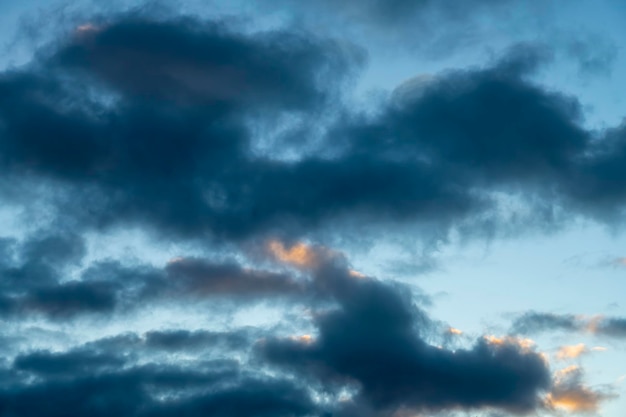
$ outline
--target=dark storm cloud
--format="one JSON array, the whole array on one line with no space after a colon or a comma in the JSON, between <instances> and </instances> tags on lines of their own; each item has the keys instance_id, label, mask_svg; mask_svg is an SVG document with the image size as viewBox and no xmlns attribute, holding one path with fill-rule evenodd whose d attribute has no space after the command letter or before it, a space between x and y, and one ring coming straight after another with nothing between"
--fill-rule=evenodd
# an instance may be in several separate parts
<instances>
[{"instance_id":1,"label":"dark storm cloud","mask_svg":"<svg viewBox=\"0 0 626 417\"><path fill-rule=\"evenodd\" d=\"M447 350L431 343L438 326L414 304L410 288L354 274L343 256L319 247L279 245L272 255L286 264L277 272L240 262L186 257L173 259L164 268L109 260L86 265L86 248L80 233L126 227L158 232L158 237L204 239L230 244L277 235L305 234L324 227L340 232L346 218L355 225L401 223L436 224L444 232L475 217L495 217L499 208L493 192L520 193L531 208L537 199L551 207L570 201L580 212L600 219L620 208L626 187L621 180L625 136L619 127L596 140L582 126L582 109L576 100L532 83L532 73L544 59L542 50L520 46L490 66L437 74L430 81L401 86L392 99L365 116L346 108L339 93L359 59L337 44L303 32L268 31L248 35L225 24L185 18L165 20L134 14L92 20L40 52L33 63L0 73L0 189L16 201L52 219L47 226L56 233L27 237L22 241L0 240L0 313L11 321L38 315L64 323L84 314L141 313L165 303L221 306L225 300L239 307L250 301L299 302L312 310L317 334L279 338L277 330L223 331L153 330L142 335L128 334L95 341L65 352L40 350L20 353L14 360L0 363L0 416L137 416L288 417L322 415L328 410L349 415L350 407L372 413L477 409L530 413L542 408L543 395L552 388L547 364L537 352L513 338L479 338L470 349ZM255 152L273 138L259 137L258 126L305 117L304 126L331 132L322 139L311 133L297 140L324 148L320 154L304 152L290 159ZM392 15L434 6L435 2L372 2ZM540 325L567 328L569 318L537 316L517 325L523 332ZM624 328L620 319L592 323L607 334ZM355 394L345 405L336 394L343 390ZM245 359L252 343L254 347L250 364Z\"/></svg>"},{"instance_id":2,"label":"dark storm cloud","mask_svg":"<svg viewBox=\"0 0 626 417\"><path fill-rule=\"evenodd\" d=\"M77 282L34 289L20 301L22 305L18 308L40 312L51 317L69 317L83 313L97 313L110 312L115 308L116 302L116 286L105 283L87 283Z\"/></svg>"},{"instance_id":3,"label":"dark storm cloud","mask_svg":"<svg viewBox=\"0 0 626 417\"><path fill-rule=\"evenodd\" d=\"M235 263L227 263L217 264L198 259L181 259L170 262L166 268L169 283L167 284L174 289L179 286L183 292L204 295L235 295L252 298L275 294L284 295L304 293L305 283L300 283L288 274L271 273L259 270L246 269Z\"/></svg>"},{"instance_id":4,"label":"dark storm cloud","mask_svg":"<svg viewBox=\"0 0 626 417\"><path fill-rule=\"evenodd\" d=\"M303 34L273 31L258 33L253 36L236 33L223 24L186 19L163 21L151 21L137 16L110 23L106 21L80 26L71 41L54 54L52 61L60 66L81 71L96 77L123 94L131 93L135 98L171 101L184 105L214 105L217 111L228 111L229 107L247 104L268 107L309 108L321 104L334 78L341 74L344 64L338 46L317 40Z\"/></svg>"},{"instance_id":5,"label":"dark storm cloud","mask_svg":"<svg viewBox=\"0 0 626 417\"><path fill-rule=\"evenodd\" d=\"M594 146L588 148L588 153L580 162L578 169L568 185L569 196L573 204L577 205L579 209L597 217L607 218L611 220L619 220L624 216L623 204L626 194L626 179L624 175L626 171L626 123L607 130L602 137L593 142Z\"/></svg>"},{"instance_id":6,"label":"dark storm cloud","mask_svg":"<svg viewBox=\"0 0 626 417\"><path fill-rule=\"evenodd\" d=\"M261 356L302 378L312 378L330 386L329 391L337 391L337 385L357 386L358 393L353 402L377 411L393 413L399 410L442 410L480 408L496 408L523 413L534 411L540 407L542 393L550 387L550 374L546 363L536 352L526 349L514 340L492 341L480 339L472 349L451 351L428 344L426 340L432 329L432 324L426 315L413 304L406 289L372 279L355 277L336 259L331 262L322 262L314 273L318 290L338 302L337 309L318 311L315 319L318 335L288 339L272 338L258 343L258 351Z\"/></svg>"},{"instance_id":7,"label":"dark storm cloud","mask_svg":"<svg viewBox=\"0 0 626 417\"><path fill-rule=\"evenodd\" d=\"M249 118L270 111L272 119L279 116L274 111L315 111L322 104L328 104L334 88L339 86L353 60L352 55L333 43L296 33L268 32L252 35L237 33L219 24L185 19L165 22L134 16L127 16L118 20L79 30L72 37L29 68L6 72L0 76L0 144L4 176L16 182L29 179L54 189L51 199L67 222L101 226L132 221L188 236L212 232L219 235L246 235L289 214L298 201L281 203L282 193L291 194L293 190L278 190L278 196L266 195L268 207L258 206L251 181L259 176L263 186L276 175L288 175L289 166L267 162L252 163ZM272 197L280 199L270 205Z\"/></svg>"},{"instance_id":8,"label":"dark storm cloud","mask_svg":"<svg viewBox=\"0 0 626 417\"><path fill-rule=\"evenodd\" d=\"M44 351L40 351L20 356L15 359L14 364L14 369L21 371L26 371L41 375L49 375L74 376L78 374L89 372L101 372L109 368L117 368L124 364L123 359L110 355L93 353L88 351L79 351L59 353L53 353Z\"/></svg>"},{"instance_id":9,"label":"dark storm cloud","mask_svg":"<svg viewBox=\"0 0 626 417\"><path fill-rule=\"evenodd\" d=\"M214 261L196 258L181 258L170 261L163 269L139 263L123 264L113 260L93 262L69 280L70 274L84 262L85 251L83 239L73 234L45 234L41 232L19 242L6 239L3 243L4 256L0 259L0 316L13 318L39 315L61 321L84 315L109 314L115 311L135 311L145 302L179 302L185 300L241 301L256 302L269 299L294 300L305 297L309 283L304 279L297 279L290 274L247 268L234 261Z\"/></svg>"},{"instance_id":10,"label":"dark storm cloud","mask_svg":"<svg viewBox=\"0 0 626 417\"><path fill-rule=\"evenodd\" d=\"M7 375L0 384L0 416L34 416L43 413L59 417L70 408L76 416L88 415L153 416L179 415L254 416L299 416L322 415L326 412L349 413L352 406L377 414L407 409L451 410L461 408L496 408L523 413L538 409L542 393L550 388L547 365L539 354L510 339L499 341L480 339L472 349L452 351L436 347L426 341L439 330L436 323L414 305L408 287L351 273L347 260L341 254L319 247L307 247L309 262L292 264L303 274L311 277L305 288L310 297L299 299L313 311L318 334L310 337L279 338L273 329L245 328L226 331L153 330L142 335L124 334L90 342L66 351L53 352L41 350L20 353L3 372ZM347 404L332 395L323 401L313 399L312 392L341 392L343 388L357 393ZM207 265L200 263L191 269L204 275ZM106 273L90 273L102 282ZM261 286L258 297L268 296L266 288ZM182 352L187 358L184 362L174 361ZM278 294L286 290L280 286L271 290ZM264 370L270 369L275 376L270 378ZM251 351L253 355L249 364L245 359ZM221 298L228 295L218 291Z\"/></svg>"},{"instance_id":11,"label":"dark storm cloud","mask_svg":"<svg viewBox=\"0 0 626 417\"><path fill-rule=\"evenodd\" d=\"M0 416L20 415L25 417L46 415L52 417L65 417L70 409L73 416L109 416L113 414L122 417L138 416L152 417L177 414L191 417L208 415L223 416L299 416L310 415L316 408L305 390L292 382L267 377L246 375L232 365L205 364L202 370L173 366L155 365L120 367L112 371L89 367L85 367L76 372L50 375L33 383L10 384L5 381L0 391ZM47 363L34 368L35 372L48 371L59 364Z\"/></svg>"},{"instance_id":12,"label":"dark storm cloud","mask_svg":"<svg viewBox=\"0 0 626 417\"><path fill-rule=\"evenodd\" d=\"M211 332L207 331L169 330L151 331L145 334L145 340L146 346L170 351L187 350L200 350L208 347L221 346L229 350L239 350L251 345L254 331Z\"/></svg>"},{"instance_id":13,"label":"dark storm cloud","mask_svg":"<svg viewBox=\"0 0 626 417\"><path fill-rule=\"evenodd\" d=\"M253 416L272 417L276 416L281 417L304 416L320 415L323 411L318 409L304 388L296 386L292 381L274 381L269 379L248 380L240 386L228 387L211 395L199 396L186 401L173 402L164 406L154 407L154 409L145 413L145 417L165 417L173 415L183 415L192 417L208 415L222 417L244 417Z\"/></svg>"},{"instance_id":14,"label":"dark storm cloud","mask_svg":"<svg viewBox=\"0 0 626 417\"><path fill-rule=\"evenodd\" d=\"M618 317L607 317L601 316L591 317L567 314L559 314L535 312L527 312L515 319L511 328L511 332L519 334L530 334L554 331L571 331L588 332L600 336L620 338L626 337L626 319Z\"/></svg>"},{"instance_id":15,"label":"dark storm cloud","mask_svg":"<svg viewBox=\"0 0 626 417\"><path fill-rule=\"evenodd\" d=\"M343 108L338 93L356 60L345 48L304 33L268 32L256 35L245 35L223 24L179 18L167 22L142 15L128 15L83 25L30 65L0 74L0 166L5 176L24 190L35 181L42 190L36 197L49 207L58 222L79 229L137 224L168 237L244 239L261 234L303 234L350 219L351 223L383 224L408 222L436 225L443 235L453 226L477 230L485 224L502 227L499 196L517 195L532 214L519 223L555 224L558 208L568 204L583 214L602 219L617 214L625 193L620 168L625 146L620 128L596 140L582 126L582 108L575 99L543 88L529 80L534 70L547 59L545 49L521 45L490 66L433 75L431 80L405 84L373 115L360 115ZM303 153L289 161L254 151L273 138L256 137L255 123L266 124L295 112L314 118L335 108L343 117L331 126L315 126L316 133L329 127L323 154ZM303 129L299 144L314 141Z\"/></svg>"},{"instance_id":16,"label":"dark storm cloud","mask_svg":"<svg viewBox=\"0 0 626 417\"><path fill-rule=\"evenodd\" d=\"M0 261L0 270L4 278L0 285L9 289L14 289L18 286L35 285L39 283L48 283L57 281L65 268L81 260L85 253L82 237L72 234L60 232L56 233L36 235L29 238L19 245L16 240L4 239L2 257Z\"/></svg>"},{"instance_id":17,"label":"dark storm cloud","mask_svg":"<svg viewBox=\"0 0 626 417\"><path fill-rule=\"evenodd\" d=\"M419 85L409 85L398 91L398 105L389 109L376 124L357 127L355 145L360 153L386 153L419 164L420 160L439 167L451 177L446 180L456 182L460 186L495 189L499 186L514 187L516 183L557 180L572 169L573 160L587 145L587 133L578 125L582 118L581 106L573 99L557 93L548 92L528 81L526 77L542 60L542 50L519 45L494 67L478 71L459 71L450 73Z\"/></svg>"},{"instance_id":18,"label":"dark storm cloud","mask_svg":"<svg viewBox=\"0 0 626 417\"><path fill-rule=\"evenodd\" d=\"M187 342L194 336L199 344L190 348L195 349L204 346L204 352L196 358L190 357L184 362L165 363L160 355L155 362L151 353L156 347L173 354L185 350L189 353L190 345L174 346L168 342L155 346L154 341L162 336L172 339L175 333L168 331L147 335L143 338L130 334L99 340L62 352L36 351L21 354L15 358L9 368L0 369L4 377L0 383L0 416L40 416L63 417L70 411L72 416L109 416L113 413L121 417L151 417L175 415L194 416L283 416L288 417L317 415L321 413L304 386L294 381L265 375L252 369L246 370L235 360L209 360L207 354L216 354L216 345L207 331L186 335ZM231 349L223 346L218 349L221 354L232 353ZM233 331L231 336L242 335L246 332Z\"/></svg>"},{"instance_id":19,"label":"dark storm cloud","mask_svg":"<svg viewBox=\"0 0 626 417\"><path fill-rule=\"evenodd\" d=\"M40 313L51 317L62 318L85 312L109 312L115 307L115 292L117 284L97 281L89 282L67 281L69 270L79 265L85 254L83 239L76 235L59 231L58 233L35 235L27 238L22 242L10 242L11 251L0 259L0 312L9 315L35 313Z\"/></svg>"}]
</instances>

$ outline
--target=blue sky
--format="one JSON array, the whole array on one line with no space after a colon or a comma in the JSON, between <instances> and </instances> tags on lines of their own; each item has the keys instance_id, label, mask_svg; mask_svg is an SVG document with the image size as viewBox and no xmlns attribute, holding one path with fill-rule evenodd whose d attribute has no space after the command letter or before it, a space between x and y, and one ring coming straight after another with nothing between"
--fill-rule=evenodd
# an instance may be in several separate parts
<instances>
[{"instance_id":1,"label":"blue sky","mask_svg":"<svg viewBox=\"0 0 626 417\"><path fill-rule=\"evenodd\" d=\"M626 407L626 279L624 216L626 163L624 22L626 8L617 1L556 0L534 4L517 0L299 2L294 0L141 2L31 1L0 3L0 225L0 345L0 417L26 416L266 416L547 416L584 415L620 417Z\"/></svg>"}]
</instances>

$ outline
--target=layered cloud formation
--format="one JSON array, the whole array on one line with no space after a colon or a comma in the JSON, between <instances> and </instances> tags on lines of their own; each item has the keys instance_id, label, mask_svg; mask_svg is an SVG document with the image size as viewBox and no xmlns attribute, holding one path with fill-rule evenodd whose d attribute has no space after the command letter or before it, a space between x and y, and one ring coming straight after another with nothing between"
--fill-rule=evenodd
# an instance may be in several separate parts
<instances>
[{"instance_id":1,"label":"layered cloud formation","mask_svg":"<svg viewBox=\"0 0 626 417\"><path fill-rule=\"evenodd\" d=\"M403 86L401 97L383 105L371 116L351 113L337 98L343 82L360 59L352 49L302 33L241 34L221 24L183 19L162 22L140 15L126 15L84 27L46 51L31 65L5 72L0 80L3 164L7 197L15 185L41 187L36 197L45 199L59 221L87 229L136 224L178 236L240 239L271 231L303 234L320 227L335 226L348 216L367 224L401 222L436 224L445 232L450 226L485 230L519 215L542 226L562 222L564 205L573 208L566 216L577 214L600 220L620 218L625 188L620 170L624 156L624 134L622 126L598 134L582 128L582 108L575 98L543 89L528 78L543 59L541 49L520 45L489 67L444 73L423 84ZM303 114L314 116L330 109L344 114L340 121L330 122L323 138L297 130L300 144L323 140L325 152L299 153L295 159L277 159L259 149L267 139L256 135L253 125Z\"/></svg>"},{"instance_id":2,"label":"layered cloud formation","mask_svg":"<svg viewBox=\"0 0 626 417\"><path fill-rule=\"evenodd\" d=\"M534 344L515 335L551 330L584 331L617 338L626 335L625 319L528 312L514 320L510 336L474 335L466 346L450 347L446 341L463 333L429 316L409 286L355 271L344 253L311 241L324 234L338 241L347 233L371 236L391 225L426 231L443 240L453 231L469 237L556 227L575 216L605 223L621 219L626 195L626 130L623 125L596 132L584 126L583 107L573 96L547 89L532 80L550 53L535 45L517 45L484 66L451 70L399 86L392 95L357 108L351 102L350 89L366 55L358 46L295 29L245 30L228 22L185 16L160 17L141 11L96 16L49 42L27 64L0 72L0 195L15 214L15 223L28 225L22 235L0 239L0 319L14 330L1 337L5 359L0 362L0 416L217 416L384 416L471 411L533 415L557 410L595 412L614 392L586 387L580 367L557 372ZM198 249L159 264L104 257L95 260L88 241L94 236L126 229L141 231L156 243L175 242ZM124 320L192 307L223 325L211 330L179 323L176 328L125 329ZM221 317L252 306L283 308L293 321L273 326L238 326ZM446 15L454 9L430 2L368 2L364 12L384 19L425 9ZM114 335L76 336L74 328L108 326L113 322L122 327ZM37 329L55 333L58 343L43 343ZM562 358L576 358L587 349L563 348ZM475 5L490 8L492 1L479 1ZM345 2L348 14L356 2Z\"/></svg>"}]
</instances>

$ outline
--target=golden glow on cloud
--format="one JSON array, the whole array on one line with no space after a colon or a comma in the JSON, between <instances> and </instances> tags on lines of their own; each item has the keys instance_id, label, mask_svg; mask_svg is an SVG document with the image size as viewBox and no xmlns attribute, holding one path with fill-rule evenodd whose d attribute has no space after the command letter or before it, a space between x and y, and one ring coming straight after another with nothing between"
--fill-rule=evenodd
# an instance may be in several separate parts
<instances>
[{"instance_id":1,"label":"golden glow on cloud","mask_svg":"<svg viewBox=\"0 0 626 417\"><path fill-rule=\"evenodd\" d=\"M562 383L568 376L570 376L575 373L580 372L580 367L576 365L572 365L557 371L556 371L554 375L556 384Z\"/></svg>"},{"instance_id":2,"label":"golden glow on cloud","mask_svg":"<svg viewBox=\"0 0 626 417\"><path fill-rule=\"evenodd\" d=\"M551 409L560 410L573 413L588 413L597 412L602 401L612 398L614 398L614 394L600 391L596 391L582 384L582 370L579 366L572 365L556 372L555 371L552 392L546 395L545 402L546 406Z\"/></svg>"},{"instance_id":3,"label":"golden glow on cloud","mask_svg":"<svg viewBox=\"0 0 626 417\"><path fill-rule=\"evenodd\" d=\"M355 270L349 270L349 275L352 277L356 278L360 278L361 279L366 277L365 275Z\"/></svg>"},{"instance_id":4,"label":"golden glow on cloud","mask_svg":"<svg viewBox=\"0 0 626 417\"><path fill-rule=\"evenodd\" d=\"M461 335L464 333L461 330L451 327L448 329L448 333L455 335Z\"/></svg>"},{"instance_id":5,"label":"golden glow on cloud","mask_svg":"<svg viewBox=\"0 0 626 417\"><path fill-rule=\"evenodd\" d=\"M576 358L589 351L583 343L575 345L569 346L564 346L559 349L556 355L557 359L563 360L568 359Z\"/></svg>"},{"instance_id":6,"label":"golden glow on cloud","mask_svg":"<svg viewBox=\"0 0 626 417\"><path fill-rule=\"evenodd\" d=\"M551 393L547 395L546 400L547 403L550 408L559 409L569 412L592 412L597 411L598 407L597 401L593 392L586 389L584 387L582 391L566 391L557 395Z\"/></svg>"},{"instance_id":7,"label":"golden glow on cloud","mask_svg":"<svg viewBox=\"0 0 626 417\"><path fill-rule=\"evenodd\" d=\"M305 335L296 336L292 336L291 339L296 342L304 344L308 344L306 345L313 343L314 339L313 338L310 334L303 334Z\"/></svg>"},{"instance_id":8,"label":"golden glow on cloud","mask_svg":"<svg viewBox=\"0 0 626 417\"><path fill-rule=\"evenodd\" d=\"M271 254L279 261L299 267L311 267L315 265L317 256L314 251L306 244L300 242L295 244L290 247L286 247L281 241L273 240L268 243L268 248Z\"/></svg>"},{"instance_id":9,"label":"golden glow on cloud","mask_svg":"<svg viewBox=\"0 0 626 417\"><path fill-rule=\"evenodd\" d=\"M497 337L492 335L488 335L483 337L488 343L495 346L512 345L517 346L524 351L530 351L535 346L535 342L531 339L525 338L519 338L511 336Z\"/></svg>"},{"instance_id":10,"label":"golden glow on cloud","mask_svg":"<svg viewBox=\"0 0 626 417\"><path fill-rule=\"evenodd\" d=\"M587 348L583 343L575 345L569 346L562 346L558 351L556 355L557 359L562 360L571 359L576 358L584 354L591 352L600 352L605 351L608 349L602 346L598 346L591 348Z\"/></svg>"}]
</instances>

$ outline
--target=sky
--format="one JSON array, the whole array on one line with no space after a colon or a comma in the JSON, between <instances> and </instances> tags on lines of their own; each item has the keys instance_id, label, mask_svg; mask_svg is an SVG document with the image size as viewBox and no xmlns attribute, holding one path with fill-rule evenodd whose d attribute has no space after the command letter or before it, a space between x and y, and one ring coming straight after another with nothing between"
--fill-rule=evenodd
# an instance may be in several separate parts
<instances>
[{"instance_id":1,"label":"sky","mask_svg":"<svg viewBox=\"0 0 626 417\"><path fill-rule=\"evenodd\" d=\"M205 417L405 417L622 416L626 406L626 123L625 5L616 0L438 0L263 0L159 1L27 0L0 4L0 417Z\"/></svg>"}]
</instances>

